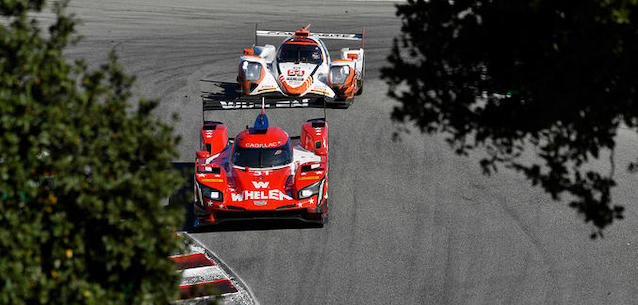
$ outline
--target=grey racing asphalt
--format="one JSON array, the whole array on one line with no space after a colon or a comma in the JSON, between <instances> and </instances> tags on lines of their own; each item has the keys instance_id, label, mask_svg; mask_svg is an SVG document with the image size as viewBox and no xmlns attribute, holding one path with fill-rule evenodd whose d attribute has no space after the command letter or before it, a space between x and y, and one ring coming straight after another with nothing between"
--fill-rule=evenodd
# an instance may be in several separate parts
<instances>
[{"instance_id":1,"label":"grey racing asphalt","mask_svg":"<svg viewBox=\"0 0 638 305\"><path fill-rule=\"evenodd\" d=\"M108 50L116 49L127 72L137 74L136 95L162 99L156 115L170 122L172 112L180 114L174 130L182 137L177 161L192 162L199 144L199 130L202 119L200 94L208 92L221 93L235 81L239 53L252 45L255 22L263 29L291 31L311 23L311 30L325 32L358 32L364 25L367 72L364 92L348 110L330 109L327 113L330 135L329 192L330 222L325 228L311 228L293 224L271 222L260 225L242 223L223 229L206 230L192 235L216 252L252 289L261 304L613 304L638 304L638 210L636 206L638 179L621 169L638 154L638 136L624 129L618 135L616 180L620 183L613 191L614 202L626 204L626 218L609 227L603 240L590 241L591 228L567 205L567 199L557 203L516 173L504 169L490 177L483 176L477 162L480 153L466 158L455 155L441 136L423 136L410 126L411 134L403 134L399 143L391 140L396 127L389 117L395 102L386 96L387 86L379 77L394 38L401 28L392 1L278 1L132 0L122 1L74 0L70 9L85 21L77 30L87 38L66 52L72 58L84 58L92 67L105 61ZM271 124L281 126L292 135L298 135L302 121L324 115L320 109L268 111ZM209 112L209 118L226 122L232 136L254 120L258 110ZM333 53L348 43L325 41ZM278 39L259 41L277 45ZM605 169L605 161L594 164ZM50 15L43 14L42 20L50 20Z\"/></svg>"}]
</instances>

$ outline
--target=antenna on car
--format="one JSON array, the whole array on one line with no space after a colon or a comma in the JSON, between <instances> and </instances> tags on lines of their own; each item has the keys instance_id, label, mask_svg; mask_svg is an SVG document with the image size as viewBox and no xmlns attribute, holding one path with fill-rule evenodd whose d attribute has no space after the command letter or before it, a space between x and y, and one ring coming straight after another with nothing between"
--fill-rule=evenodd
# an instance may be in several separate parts
<instances>
[{"instance_id":1,"label":"antenna on car","mask_svg":"<svg viewBox=\"0 0 638 305\"><path fill-rule=\"evenodd\" d=\"M266 133L269 127L268 117L265 113L265 105L264 98L262 95L262 110L260 114L258 115L256 119L253 127L251 131L251 133L255 133L260 134Z\"/></svg>"},{"instance_id":2,"label":"antenna on car","mask_svg":"<svg viewBox=\"0 0 638 305\"><path fill-rule=\"evenodd\" d=\"M365 28L363 25L362 30L362 32L361 37L362 35L361 44L361 48L364 48L365 32Z\"/></svg>"},{"instance_id":3,"label":"antenna on car","mask_svg":"<svg viewBox=\"0 0 638 305\"><path fill-rule=\"evenodd\" d=\"M324 121L328 122L327 121L326 106L326 100L324 97L323 102L323 107L324 117Z\"/></svg>"},{"instance_id":4,"label":"antenna on car","mask_svg":"<svg viewBox=\"0 0 638 305\"><path fill-rule=\"evenodd\" d=\"M255 41L254 46L257 46L258 44L258 33L257 35L258 29L258 23L255 23Z\"/></svg>"}]
</instances>

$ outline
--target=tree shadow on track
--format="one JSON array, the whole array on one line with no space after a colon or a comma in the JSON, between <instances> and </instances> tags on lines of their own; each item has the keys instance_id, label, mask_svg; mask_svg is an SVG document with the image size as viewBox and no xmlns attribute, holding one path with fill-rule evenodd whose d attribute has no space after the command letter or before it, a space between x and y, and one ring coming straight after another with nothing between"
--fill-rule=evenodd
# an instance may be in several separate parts
<instances>
[{"instance_id":1,"label":"tree shadow on track","mask_svg":"<svg viewBox=\"0 0 638 305\"><path fill-rule=\"evenodd\" d=\"M201 82L209 83L213 86L210 91L201 91L202 95L201 94L202 98L212 100L234 100L240 96L240 88L238 83L232 82L214 81L216 80L200 79Z\"/></svg>"},{"instance_id":2,"label":"tree shadow on track","mask_svg":"<svg viewBox=\"0 0 638 305\"><path fill-rule=\"evenodd\" d=\"M188 231L189 227L192 227L194 220L192 210L193 191L194 187L193 182L193 176L194 162L173 162L172 164L174 168L180 172L183 179L183 183L177 191L169 197L168 204L170 206L183 206L185 213L185 221L180 231Z\"/></svg>"},{"instance_id":3,"label":"tree shadow on track","mask_svg":"<svg viewBox=\"0 0 638 305\"><path fill-rule=\"evenodd\" d=\"M241 231L255 231L274 230L297 229L309 229L320 228L320 226L316 224L303 222L299 220L285 219L256 219L252 220L236 220L228 221L218 224L199 227L193 227L187 232L191 233L214 232Z\"/></svg>"}]
</instances>

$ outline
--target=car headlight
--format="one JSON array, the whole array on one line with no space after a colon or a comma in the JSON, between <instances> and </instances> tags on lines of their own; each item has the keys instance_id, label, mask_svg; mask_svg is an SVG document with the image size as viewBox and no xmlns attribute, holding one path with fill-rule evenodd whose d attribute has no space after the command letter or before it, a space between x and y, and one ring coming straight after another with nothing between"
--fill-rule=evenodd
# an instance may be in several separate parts
<instances>
[{"instance_id":1,"label":"car headlight","mask_svg":"<svg viewBox=\"0 0 638 305\"><path fill-rule=\"evenodd\" d=\"M201 185L202 195L203 198L212 199L210 200L216 201L223 202L223 193L220 191L216 189Z\"/></svg>"},{"instance_id":2,"label":"car headlight","mask_svg":"<svg viewBox=\"0 0 638 305\"><path fill-rule=\"evenodd\" d=\"M262 66L261 63L244 61L242 64L242 68L244 73L245 79L248 81L258 81L261 77Z\"/></svg>"},{"instance_id":3,"label":"car headlight","mask_svg":"<svg viewBox=\"0 0 638 305\"><path fill-rule=\"evenodd\" d=\"M309 198L310 197L318 194L322 188L322 186L324 179L321 179L321 180L314 183L302 189L298 192L298 198L301 199Z\"/></svg>"},{"instance_id":4,"label":"car headlight","mask_svg":"<svg viewBox=\"0 0 638 305\"><path fill-rule=\"evenodd\" d=\"M341 85L345 82L348 77L350 73L350 69L349 66L332 66L330 69L330 83L336 85Z\"/></svg>"}]
</instances>

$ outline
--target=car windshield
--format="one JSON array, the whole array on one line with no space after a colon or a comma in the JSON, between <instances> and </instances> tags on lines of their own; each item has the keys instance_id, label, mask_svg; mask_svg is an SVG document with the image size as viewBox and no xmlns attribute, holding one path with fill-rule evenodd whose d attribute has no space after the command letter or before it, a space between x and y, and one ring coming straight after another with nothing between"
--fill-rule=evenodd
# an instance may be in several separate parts
<instances>
[{"instance_id":1,"label":"car windshield","mask_svg":"<svg viewBox=\"0 0 638 305\"><path fill-rule=\"evenodd\" d=\"M277 62L281 63L284 62L307 63L316 64L320 64L322 56L321 55L321 50L318 46L314 45L288 44L283 44L278 51Z\"/></svg>"},{"instance_id":2,"label":"car windshield","mask_svg":"<svg viewBox=\"0 0 638 305\"><path fill-rule=\"evenodd\" d=\"M241 147L236 144L233 150L232 160L233 164L240 166L256 168L265 168L286 165L291 163L292 153L289 140L288 142L282 146L271 148L249 148Z\"/></svg>"}]
</instances>

